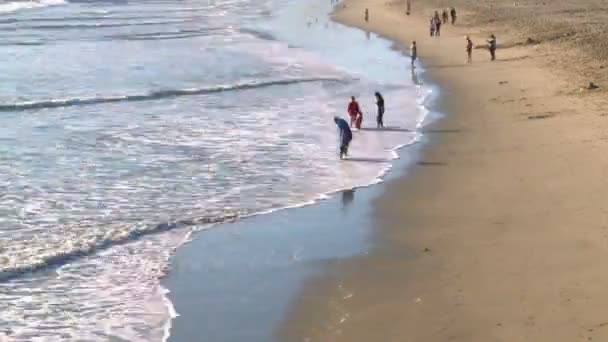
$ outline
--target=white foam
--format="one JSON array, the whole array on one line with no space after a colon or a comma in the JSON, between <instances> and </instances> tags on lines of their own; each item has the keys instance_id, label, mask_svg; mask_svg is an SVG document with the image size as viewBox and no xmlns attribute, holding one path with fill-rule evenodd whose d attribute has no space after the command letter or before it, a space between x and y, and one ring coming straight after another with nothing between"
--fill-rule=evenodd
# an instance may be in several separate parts
<instances>
[{"instance_id":1,"label":"white foam","mask_svg":"<svg viewBox=\"0 0 608 342\"><path fill-rule=\"evenodd\" d=\"M39 0L37 1L18 1L2 3L0 5L0 13L9 13L21 10L41 8L51 6L63 5L69 3L64 0Z\"/></svg>"}]
</instances>

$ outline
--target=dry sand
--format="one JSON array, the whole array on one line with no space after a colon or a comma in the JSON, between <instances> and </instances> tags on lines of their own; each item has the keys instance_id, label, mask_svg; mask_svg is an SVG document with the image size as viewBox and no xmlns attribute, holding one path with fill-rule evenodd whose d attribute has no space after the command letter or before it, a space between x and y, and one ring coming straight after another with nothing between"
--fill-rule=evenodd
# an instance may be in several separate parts
<instances>
[{"instance_id":1,"label":"dry sand","mask_svg":"<svg viewBox=\"0 0 608 342\"><path fill-rule=\"evenodd\" d=\"M336 12L336 20L384 35L406 46L413 39L418 41L418 52L428 70L427 77L441 85L440 109L449 116L425 131L435 142L426 147L421 161L407 177L393 182L377 204L377 246L368 256L328 262L328 275L309 283L293 306L278 336L287 341L608 341L608 117L601 65L606 57L571 37L579 36L601 38L602 23L595 27L573 24L587 8L608 6L608 2L596 0L574 1L518 1L509 1L453 0L461 15L457 27L444 26L441 38L429 38L427 22L430 6L447 6L444 0L413 0L413 14L406 17L403 3L390 3L383 0L346 0L345 7ZM470 34L478 44L492 32L496 34L500 45L497 62L490 62L487 50L474 49L474 63L466 66L464 34ZM572 36L556 39L541 38L542 26L577 31ZM606 21L608 12L596 13L583 19ZM600 86L600 90L579 90L592 80ZM516 44L528 37L544 41L539 44ZM364 8L370 8L370 23L363 22ZM525 15L524 6L535 12Z\"/></svg>"}]
</instances>

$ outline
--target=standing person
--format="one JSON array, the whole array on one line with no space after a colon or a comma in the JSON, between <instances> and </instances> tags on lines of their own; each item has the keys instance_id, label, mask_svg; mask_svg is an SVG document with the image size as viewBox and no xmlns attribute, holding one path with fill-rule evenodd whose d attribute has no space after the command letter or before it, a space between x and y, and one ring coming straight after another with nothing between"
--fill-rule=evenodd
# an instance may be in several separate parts
<instances>
[{"instance_id":1,"label":"standing person","mask_svg":"<svg viewBox=\"0 0 608 342\"><path fill-rule=\"evenodd\" d=\"M369 20L369 11L366 7L365 12L365 13L364 17L366 22L370 21Z\"/></svg>"},{"instance_id":2,"label":"standing person","mask_svg":"<svg viewBox=\"0 0 608 342\"><path fill-rule=\"evenodd\" d=\"M340 150L339 155L341 160L348 155L348 148L350 143L352 139L352 132L347 122L343 119L336 116L334 120L339 129L340 139Z\"/></svg>"},{"instance_id":3,"label":"standing person","mask_svg":"<svg viewBox=\"0 0 608 342\"><path fill-rule=\"evenodd\" d=\"M466 42L467 61L467 63L471 63L472 61L472 55L473 43L469 36L465 36Z\"/></svg>"},{"instance_id":4,"label":"standing person","mask_svg":"<svg viewBox=\"0 0 608 342\"><path fill-rule=\"evenodd\" d=\"M495 60L495 54L497 46L495 34L491 34L490 37L487 42L488 42L488 46L490 53L492 62L493 61Z\"/></svg>"},{"instance_id":5,"label":"standing person","mask_svg":"<svg viewBox=\"0 0 608 342\"><path fill-rule=\"evenodd\" d=\"M429 22L430 36L433 37L435 33L435 26L434 19L432 16L429 20Z\"/></svg>"},{"instance_id":6,"label":"standing person","mask_svg":"<svg viewBox=\"0 0 608 342\"><path fill-rule=\"evenodd\" d=\"M433 19L435 27L435 36L438 37L440 36L441 24L441 19L438 12L436 10L434 13Z\"/></svg>"},{"instance_id":7,"label":"standing person","mask_svg":"<svg viewBox=\"0 0 608 342\"><path fill-rule=\"evenodd\" d=\"M384 100L382 96L379 92L375 92L376 101L378 113L377 114L377 128L384 128L383 121L383 115L385 111Z\"/></svg>"},{"instance_id":8,"label":"standing person","mask_svg":"<svg viewBox=\"0 0 608 342\"><path fill-rule=\"evenodd\" d=\"M443 24L447 24L448 22L449 17L448 10L446 9L444 9L442 13L442 22Z\"/></svg>"},{"instance_id":9,"label":"standing person","mask_svg":"<svg viewBox=\"0 0 608 342\"><path fill-rule=\"evenodd\" d=\"M351 96L351 100L348 106L347 110L350 117L350 121L351 127L355 127L356 121L358 117L361 113L359 105L354 96Z\"/></svg>"},{"instance_id":10,"label":"standing person","mask_svg":"<svg viewBox=\"0 0 608 342\"><path fill-rule=\"evenodd\" d=\"M415 62L417 58L417 50L416 41L413 41L410 46L411 61L411 65L413 69L415 66Z\"/></svg>"},{"instance_id":11,"label":"standing person","mask_svg":"<svg viewBox=\"0 0 608 342\"><path fill-rule=\"evenodd\" d=\"M452 6L450 10L451 20L451 24L454 25L456 21L457 16L456 13L456 9L453 7Z\"/></svg>"}]
</instances>

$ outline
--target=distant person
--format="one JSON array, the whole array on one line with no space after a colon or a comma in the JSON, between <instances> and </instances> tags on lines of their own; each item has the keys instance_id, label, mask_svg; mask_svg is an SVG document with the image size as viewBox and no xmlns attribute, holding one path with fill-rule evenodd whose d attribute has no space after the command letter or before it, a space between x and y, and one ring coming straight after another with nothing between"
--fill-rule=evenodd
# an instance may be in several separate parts
<instances>
[{"instance_id":1,"label":"distant person","mask_svg":"<svg viewBox=\"0 0 608 342\"><path fill-rule=\"evenodd\" d=\"M415 66L415 62L417 58L417 50L416 41L413 41L410 46L411 64L412 68L416 67Z\"/></svg>"},{"instance_id":2,"label":"distant person","mask_svg":"<svg viewBox=\"0 0 608 342\"><path fill-rule=\"evenodd\" d=\"M442 22L443 24L447 24L449 19L448 9L444 9L442 13Z\"/></svg>"},{"instance_id":3,"label":"distant person","mask_svg":"<svg viewBox=\"0 0 608 342\"><path fill-rule=\"evenodd\" d=\"M348 123L343 119L338 117L334 117L334 121L339 128L340 142L340 150L339 155L341 160L348 155L348 151L349 145L352 139L352 132L350 128Z\"/></svg>"},{"instance_id":4,"label":"distant person","mask_svg":"<svg viewBox=\"0 0 608 342\"><path fill-rule=\"evenodd\" d=\"M435 34L435 24L434 19L432 16L429 20L430 37L431 36L432 38Z\"/></svg>"},{"instance_id":5,"label":"distant person","mask_svg":"<svg viewBox=\"0 0 608 342\"><path fill-rule=\"evenodd\" d=\"M456 9L453 7L451 7L450 12L451 20L451 24L454 26L457 18Z\"/></svg>"},{"instance_id":6,"label":"distant person","mask_svg":"<svg viewBox=\"0 0 608 342\"><path fill-rule=\"evenodd\" d=\"M491 38L487 40L488 44L489 52L490 50L491 60L494 61L495 59L495 54L497 46L496 38L494 34L491 34L490 37Z\"/></svg>"},{"instance_id":7,"label":"distant person","mask_svg":"<svg viewBox=\"0 0 608 342\"><path fill-rule=\"evenodd\" d=\"M354 96L351 96L351 100L348 106L347 110L350 117L350 123L351 127L355 127L357 119L362 115L359 105Z\"/></svg>"},{"instance_id":8,"label":"distant person","mask_svg":"<svg viewBox=\"0 0 608 342\"><path fill-rule=\"evenodd\" d=\"M472 55L473 43L469 36L465 36L466 44L467 62L467 63L471 63L472 61Z\"/></svg>"},{"instance_id":9,"label":"distant person","mask_svg":"<svg viewBox=\"0 0 608 342\"><path fill-rule=\"evenodd\" d=\"M364 18L367 23L369 20L369 11L366 7L365 12Z\"/></svg>"},{"instance_id":10,"label":"distant person","mask_svg":"<svg viewBox=\"0 0 608 342\"><path fill-rule=\"evenodd\" d=\"M406 0L406 14L409 15L410 15L411 9L411 0Z\"/></svg>"},{"instance_id":11,"label":"distant person","mask_svg":"<svg viewBox=\"0 0 608 342\"><path fill-rule=\"evenodd\" d=\"M384 128L383 121L383 117L385 110L384 100L382 96L379 92L375 92L376 102L378 112L377 113L377 128Z\"/></svg>"},{"instance_id":12,"label":"distant person","mask_svg":"<svg viewBox=\"0 0 608 342\"><path fill-rule=\"evenodd\" d=\"M437 10L434 13L433 20L435 28L435 35L436 37L440 36L441 24L441 19Z\"/></svg>"}]
</instances>

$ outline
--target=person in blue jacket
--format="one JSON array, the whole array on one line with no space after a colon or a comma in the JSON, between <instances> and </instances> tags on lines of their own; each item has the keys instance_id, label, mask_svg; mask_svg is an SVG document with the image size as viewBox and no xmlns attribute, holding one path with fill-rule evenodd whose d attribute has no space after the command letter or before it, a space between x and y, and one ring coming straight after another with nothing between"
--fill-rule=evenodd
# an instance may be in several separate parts
<instances>
[{"instance_id":1,"label":"person in blue jacket","mask_svg":"<svg viewBox=\"0 0 608 342\"><path fill-rule=\"evenodd\" d=\"M352 132L347 121L343 119L338 117L334 117L334 121L338 127L340 132L340 160L347 156L348 152L348 148L350 143L352 139Z\"/></svg>"}]
</instances>

